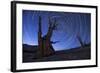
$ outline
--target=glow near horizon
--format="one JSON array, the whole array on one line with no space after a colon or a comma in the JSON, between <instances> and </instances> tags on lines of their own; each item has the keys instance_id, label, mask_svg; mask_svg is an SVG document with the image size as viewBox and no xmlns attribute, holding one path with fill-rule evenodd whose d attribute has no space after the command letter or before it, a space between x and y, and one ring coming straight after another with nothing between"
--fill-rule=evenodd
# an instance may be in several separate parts
<instances>
[{"instance_id":1,"label":"glow near horizon","mask_svg":"<svg viewBox=\"0 0 100 73\"><path fill-rule=\"evenodd\" d=\"M35 11L27 10L23 10L23 17L22 15L23 19L22 17L23 22L22 25L23 23L22 30L22 34L23 34L22 36L23 44L34 45L38 45L38 39L37 35L38 37L37 31L38 33L38 17L41 16L42 18L42 36L43 36L47 33L48 29L48 16L52 17L52 21L54 17L55 18L57 19L58 27L57 25L58 30L54 30L51 40L54 41L61 41L55 44L52 44L55 50L61 50L73 48L81 46L80 45L80 44L76 36L78 33L81 37L83 42L87 44L88 43L90 43L90 36L91 30L90 32L91 22L90 24L91 20L91 15L88 13L82 13L66 12L59 12L43 11Z\"/></svg>"}]
</instances>

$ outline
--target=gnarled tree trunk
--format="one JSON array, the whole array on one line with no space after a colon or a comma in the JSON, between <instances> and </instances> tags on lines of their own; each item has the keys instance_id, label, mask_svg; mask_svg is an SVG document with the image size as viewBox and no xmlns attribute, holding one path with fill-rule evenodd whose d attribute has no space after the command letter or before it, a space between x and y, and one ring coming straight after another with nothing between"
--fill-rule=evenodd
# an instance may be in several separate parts
<instances>
[{"instance_id":1,"label":"gnarled tree trunk","mask_svg":"<svg viewBox=\"0 0 100 73\"><path fill-rule=\"evenodd\" d=\"M53 25L52 27L52 24L49 20L49 26L47 34L43 37L42 38L41 25L41 17L39 17L39 24L38 28L39 26L38 31L38 48L37 55L38 53L38 58L40 58L51 55L55 53L55 51L50 40L51 40L51 37L53 33L53 30L55 26Z\"/></svg>"}]
</instances>

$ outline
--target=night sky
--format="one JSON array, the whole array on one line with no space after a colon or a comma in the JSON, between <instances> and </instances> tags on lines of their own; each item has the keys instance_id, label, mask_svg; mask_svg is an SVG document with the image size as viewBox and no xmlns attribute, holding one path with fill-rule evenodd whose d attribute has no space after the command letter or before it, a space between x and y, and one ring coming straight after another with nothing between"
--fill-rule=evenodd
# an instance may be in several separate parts
<instances>
[{"instance_id":1,"label":"night sky","mask_svg":"<svg viewBox=\"0 0 100 73\"><path fill-rule=\"evenodd\" d=\"M84 43L87 44L89 44L91 39L90 36L91 38L91 14L87 13L82 13L66 12L61 12L45 11L23 10L22 19L22 42L23 44L34 45L38 45L38 20L40 15L42 19L42 35L43 37L46 33L47 34L49 24L48 26L48 17L50 17L52 21L52 24L55 19L57 20L57 29L53 31L53 35L52 36L51 41L60 41L54 44L52 44L55 50L62 50L69 49L81 46L77 38L77 35L79 35Z\"/></svg>"}]
</instances>

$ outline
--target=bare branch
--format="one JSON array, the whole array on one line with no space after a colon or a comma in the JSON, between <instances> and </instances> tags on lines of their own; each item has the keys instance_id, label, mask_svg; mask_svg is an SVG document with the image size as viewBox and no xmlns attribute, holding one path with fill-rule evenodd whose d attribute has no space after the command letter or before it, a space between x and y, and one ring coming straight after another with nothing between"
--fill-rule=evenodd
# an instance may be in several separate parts
<instances>
[{"instance_id":1,"label":"bare branch","mask_svg":"<svg viewBox=\"0 0 100 73\"><path fill-rule=\"evenodd\" d=\"M56 42L52 41L51 42L52 44L56 44L57 43L61 41L54 41Z\"/></svg>"},{"instance_id":2,"label":"bare branch","mask_svg":"<svg viewBox=\"0 0 100 73\"><path fill-rule=\"evenodd\" d=\"M57 24L58 26L56 18L55 21L54 21L52 29L55 30L57 29Z\"/></svg>"},{"instance_id":3,"label":"bare branch","mask_svg":"<svg viewBox=\"0 0 100 73\"><path fill-rule=\"evenodd\" d=\"M39 16L39 32L41 32L41 16Z\"/></svg>"},{"instance_id":4,"label":"bare branch","mask_svg":"<svg viewBox=\"0 0 100 73\"><path fill-rule=\"evenodd\" d=\"M52 21L51 23L50 17L48 17L49 21L49 31L51 27L52 25Z\"/></svg>"}]
</instances>

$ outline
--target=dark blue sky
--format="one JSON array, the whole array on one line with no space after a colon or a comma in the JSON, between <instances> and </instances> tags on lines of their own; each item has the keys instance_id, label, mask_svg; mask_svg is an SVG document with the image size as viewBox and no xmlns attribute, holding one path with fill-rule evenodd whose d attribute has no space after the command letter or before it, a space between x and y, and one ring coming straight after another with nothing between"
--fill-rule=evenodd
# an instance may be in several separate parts
<instances>
[{"instance_id":1,"label":"dark blue sky","mask_svg":"<svg viewBox=\"0 0 100 73\"><path fill-rule=\"evenodd\" d=\"M91 37L90 39L91 35L91 14L87 13L82 13L66 12L61 12L45 11L37 11L27 10L23 10L22 19L23 20L22 27L22 36L23 44L34 45L38 45L38 39L37 35L38 37L37 31L38 33L38 17L41 16L42 20L42 36L43 36L47 33L48 29L48 17L51 17L52 22L53 22L55 18L57 21L58 27L57 25L57 30L54 30L53 33L51 40L54 41L59 41L58 43L54 44L52 44L55 50L61 50L73 48L81 46L80 45L80 44L77 38L77 34L79 34L82 39L82 41L86 44L90 43Z\"/></svg>"}]
</instances>

